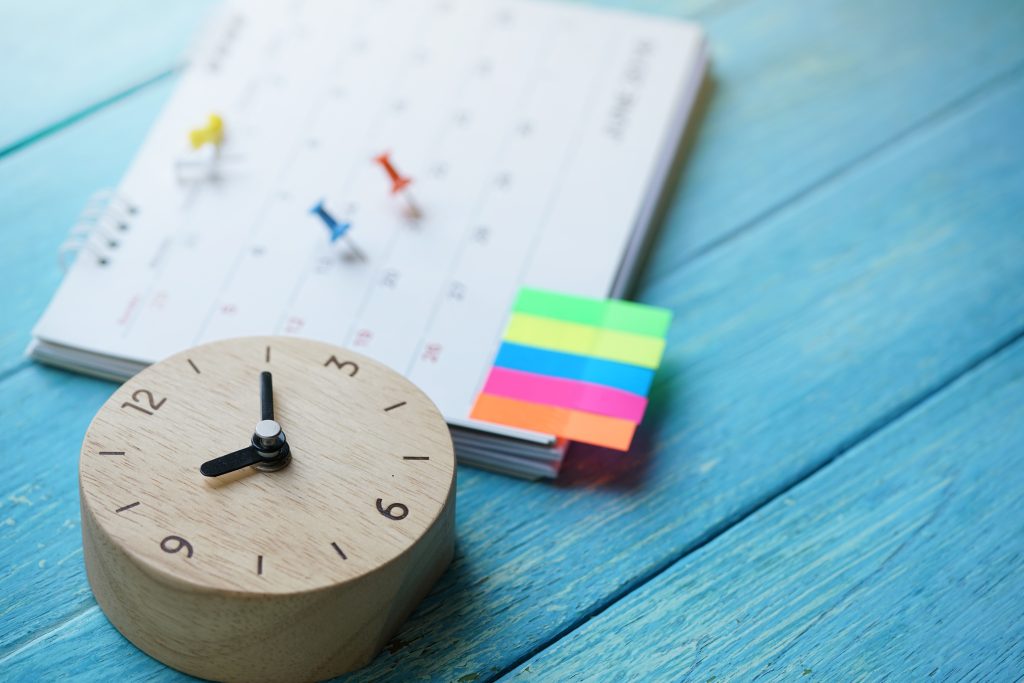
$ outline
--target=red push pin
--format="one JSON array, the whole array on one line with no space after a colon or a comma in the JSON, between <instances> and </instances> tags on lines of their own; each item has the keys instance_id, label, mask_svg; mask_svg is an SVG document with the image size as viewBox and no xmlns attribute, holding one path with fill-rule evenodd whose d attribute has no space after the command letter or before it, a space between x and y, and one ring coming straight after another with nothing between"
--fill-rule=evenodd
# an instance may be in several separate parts
<instances>
[{"instance_id":1,"label":"red push pin","mask_svg":"<svg viewBox=\"0 0 1024 683\"><path fill-rule=\"evenodd\" d=\"M407 187L412 183L412 179L401 175L395 167L389 157L390 152L385 152L374 158L374 161L381 165L390 178L392 185L391 194L401 194L407 205L410 216L414 218L418 218L422 216L422 212Z\"/></svg>"}]
</instances>

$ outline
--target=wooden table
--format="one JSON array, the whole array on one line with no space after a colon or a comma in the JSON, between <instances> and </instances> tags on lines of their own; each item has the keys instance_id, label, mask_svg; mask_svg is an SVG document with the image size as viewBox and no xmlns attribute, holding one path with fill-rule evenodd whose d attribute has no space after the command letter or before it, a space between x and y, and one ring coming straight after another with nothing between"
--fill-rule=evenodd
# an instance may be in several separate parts
<instances>
[{"instance_id":1,"label":"wooden table","mask_svg":"<svg viewBox=\"0 0 1024 683\"><path fill-rule=\"evenodd\" d=\"M467 468L458 472L458 556L446 576L387 650L354 679L487 681L495 679L846 680L1020 679L1024 668L1024 4L1011 0L645 0L640 10L695 18L707 27L713 56L711 88L636 298L673 309L676 317L639 445L627 456L577 447L556 483L528 483ZM0 680L52 680L61 676L112 681L180 678L121 639L94 603L83 575L76 476L79 440L113 385L32 364L22 356L32 326L59 282L55 248L92 191L116 183L172 87L176 65L207 3L43 0L5 8L0 25L0 207L4 322L0 339L0 408L6 441L0 483Z\"/></svg>"}]
</instances>

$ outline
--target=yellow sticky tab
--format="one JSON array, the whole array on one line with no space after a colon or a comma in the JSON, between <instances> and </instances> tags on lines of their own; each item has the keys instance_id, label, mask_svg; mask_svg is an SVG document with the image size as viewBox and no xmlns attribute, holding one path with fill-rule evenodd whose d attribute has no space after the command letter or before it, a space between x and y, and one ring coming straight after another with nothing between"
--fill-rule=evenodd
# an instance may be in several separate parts
<instances>
[{"instance_id":1,"label":"yellow sticky tab","mask_svg":"<svg viewBox=\"0 0 1024 683\"><path fill-rule=\"evenodd\" d=\"M193 129L189 132L189 140L193 149L198 149L207 144L211 144L218 148L222 144L224 136L223 120L218 114L210 114L206 126Z\"/></svg>"},{"instance_id":2,"label":"yellow sticky tab","mask_svg":"<svg viewBox=\"0 0 1024 683\"><path fill-rule=\"evenodd\" d=\"M650 368L658 368L665 346L665 340L648 336L606 329L521 313L513 313L504 336L505 341L540 348L585 356L590 356Z\"/></svg>"}]
</instances>

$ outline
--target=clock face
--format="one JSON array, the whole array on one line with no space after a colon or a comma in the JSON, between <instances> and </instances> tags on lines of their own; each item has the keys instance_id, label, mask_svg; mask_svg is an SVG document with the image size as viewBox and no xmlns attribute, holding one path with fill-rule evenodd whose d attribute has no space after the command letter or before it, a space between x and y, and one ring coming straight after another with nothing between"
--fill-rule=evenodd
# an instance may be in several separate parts
<instances>
[{"instance_id":1,"label":"clock face","mask_svg":"<svg viewBox=\"0 0 1024 683\"><path fill-rule=\"evenodd\" d=\"M96 416L84 440L80 466L82 503L95 517L100 533L148 570L202 587L236 593L292 593L335 585L366 574L400 555L428 530L453 492L455 463L448 427L432 402L410 382L378 362L338 347L296 338L267 337L226 340L191 349L146 369L119 388ZM267 472L249 466L220 476L203 476L202 465L251 447L258 422L264 430L261 372L272 375L273 418L283 431L291 455L286 467Z\"/></svg>"}]
</instances>

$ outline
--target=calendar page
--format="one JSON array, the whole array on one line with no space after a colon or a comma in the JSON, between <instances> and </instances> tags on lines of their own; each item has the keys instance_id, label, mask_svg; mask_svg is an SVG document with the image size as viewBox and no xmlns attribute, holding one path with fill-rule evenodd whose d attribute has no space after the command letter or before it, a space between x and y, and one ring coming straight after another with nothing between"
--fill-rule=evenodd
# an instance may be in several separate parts
<instances>
[{"instance_id":1,"label":"calendar page","mask_svg":"<svg viewBox=\"0 0 1024 683\"><path fill-rule=\"evenodd\" d=\"M704 69L703 39L697 27L674 21L553 2L457 0L351 0L342 2L229 3L213 20L177 88L36 330L44 359L102 357L113 377L196 344L227 337L263 334L299 335L344 345L384 362L419 385L454 424L464 423L494 358L510 306L521 285L589 296L621 295ZM223 143L192 149L189 131L202 129L213 113L222 121ZM407 185L399 190L378 159L384 154ZM330 222L347 230L333 242Z\"/></svg>"}]
</instances>

